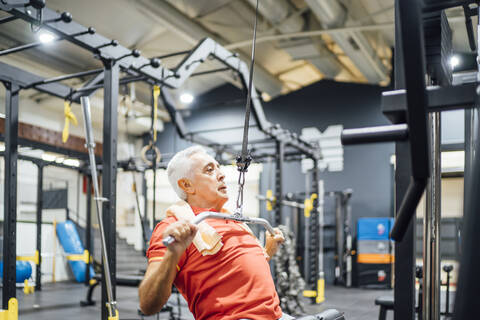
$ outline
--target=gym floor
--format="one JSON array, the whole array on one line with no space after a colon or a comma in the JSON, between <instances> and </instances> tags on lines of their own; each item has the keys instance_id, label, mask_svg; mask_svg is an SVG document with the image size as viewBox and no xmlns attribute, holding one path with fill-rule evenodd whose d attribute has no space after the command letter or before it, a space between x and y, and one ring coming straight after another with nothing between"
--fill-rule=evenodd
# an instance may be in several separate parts
<instances>
[{"instance_id":1,"label":"gym floor","mask_svg":"<svg viewBox=\"0 0 480 320\"><path fill-rule=\"evenodd\" d=\"M83 319L98 319L100 311L99 301L101 289L97 288L94 294L94 298L97 302L96 306L80 307L79 301L85 299L86 289L83 284L64 282L53 284L47 284L43 286L43 290L30 295L25 295L19 289L17 293L20 308L19 315L21 320L56 319L64 319L68 316L70 320ZM336 308L345 312L346 320L358 320L377 319L379 308L374 305L374 299L379 296L392 294L392 290L379 290L349 289L332 286L326 288L326 302L321 305L312 305L306 300L304 305L307 312L313 314L328 308ZM117 301L121 319L143 319L137 314L138 302L137 289L128 287L117 287ZM193 319L182 297L181 300L181 319L188 320ZM158 316L144 317L144 319L169 319L170 314L166 312ZM174 307L174 313L178 312L176 296L172 295L170 302ZM393 319L393 313L389 313L386 319Z\"/></svg>"},{"instance_id":2,"label":"gym floor","mask_svg":"<svg viewBox=\"0 0 480 320\"><path fill-rule=\"evenodd\" d=\"M18 289L17 296L20 305L19 318L25 320L51 319L51 320L68 318L72 320L89 319L98 319L100 312L99 302L100 298L100 288L95 289L94 298L97 302L96 306L81 307L79 301L85 299L86 289L83 284L67 282L52 284L45 284L42 291L29 295L25 295ZM379 307L374 305L375 297L394 294L392 290L380 290L352 288L348 289L329 285L326 289L326 302L321 305L311 305L306 299L304 305L307 313L314 314L329 308L335 308L344 312L347 320L365 320L378 319ZM158 315L143 318L137 313L138 303L137 289L128 287L117 287L117 301L119 308L119 312L121 320L134 319L171 319L169 311ZM181 297L181 319L186 320L194 319L188 310L185 301ZM169 302L173 307L174 316L178 315L178 305L176 296L173 294ZM389 311L387 315L387 320L393 320L393 312ZM442 301L444 301L444 293L442 291ZM453 308L453 296L451 302Z\"/></svg>"}]
</instances>

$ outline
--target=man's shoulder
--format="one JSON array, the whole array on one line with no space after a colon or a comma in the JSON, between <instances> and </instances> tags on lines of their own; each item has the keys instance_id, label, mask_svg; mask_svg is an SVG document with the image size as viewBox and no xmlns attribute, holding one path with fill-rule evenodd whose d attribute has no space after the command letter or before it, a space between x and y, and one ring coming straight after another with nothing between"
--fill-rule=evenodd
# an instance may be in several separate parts
<instances>
[{"instance_id":1,"label":"man's shoulder","mask_svg":"<svg viewBox=\"0 0 480 320\"><path fill-rule=\"evenodd\" d=\"M160 221L155 227L152 235L155 234L163 232L164 229L171 224L178 220L173 216L169 217L167 217Z\"/></svg>"}]
</instances>

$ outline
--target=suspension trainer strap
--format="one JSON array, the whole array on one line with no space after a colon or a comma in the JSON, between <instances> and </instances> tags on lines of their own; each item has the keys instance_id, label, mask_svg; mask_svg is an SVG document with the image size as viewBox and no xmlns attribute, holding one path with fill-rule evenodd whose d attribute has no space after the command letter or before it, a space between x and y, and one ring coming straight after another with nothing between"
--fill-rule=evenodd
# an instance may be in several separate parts
<instances>
[{"instance_id":1,"label":"suspension trainer strap","mask_svg":"<svg viewBox=\"0 0 480 320\"><path fill-rule=\"evenodd\" d=\"M75 115L72 111L71 108L71 102L70 102L66 100L64 102L64 118L65 116L64 128L62 134L62 142L65 143L67 142L69 135L69 126L70 120L75 126L79 125Z\"/></svg>"}]
</instances>

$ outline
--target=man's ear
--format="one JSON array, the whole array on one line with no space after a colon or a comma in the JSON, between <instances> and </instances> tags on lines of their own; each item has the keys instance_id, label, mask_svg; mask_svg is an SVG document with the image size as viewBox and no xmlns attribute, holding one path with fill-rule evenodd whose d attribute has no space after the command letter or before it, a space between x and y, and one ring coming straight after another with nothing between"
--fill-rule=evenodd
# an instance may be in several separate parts
<instances>
[{"instance_id":1,"label":"man's ear","mask_svg":"<svg viewBox=\"0 0 480 320\"><path fill-rule=\"evenodd\" d=\"M186 178L183 178L178 180L178 185L185 193L189 194L193 194L195 191L195 189L192 184L190 180Z\"/></svg>"}]
</instances>

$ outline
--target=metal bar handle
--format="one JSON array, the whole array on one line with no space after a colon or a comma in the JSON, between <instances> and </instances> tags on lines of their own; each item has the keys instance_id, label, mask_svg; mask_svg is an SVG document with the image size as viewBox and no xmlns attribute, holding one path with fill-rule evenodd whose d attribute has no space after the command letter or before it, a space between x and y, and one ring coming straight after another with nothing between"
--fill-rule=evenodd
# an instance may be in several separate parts
<instances>
[{"instance_id":1,"label":"metal bar handle","mask_svg":"<svg viewBox=\"0 0 480 320\"><path fill-rule=\"evenodd\" d=\"M207 211L199 214L193 219L192 219L191 223L197 225L201 222L206 219L217 219L230 220L247 223L255 224L259 224L263 226L268 231L274 236L275 232L273 228L267 220L262 218L255 218L243 216L242 217L238 217L228 214ZM167 236L162 242L166 247L175 241L175 238L171 236Z\"/></svg>"},{"instance_id":2,"label":"metal bar handle","mask_svg":"<svg viewBox=\"0 0 480 320\"><path fill-rule=\"evenodd\" d=\"M391 125L371 127L351 129L346 129L342 131L341 137L341 141L343 145L348 145L368 143L390 142L401 141L405 141L408 137L408 128L407 124L394 124L396 125Z\"/></svg>"}]
</instances>

